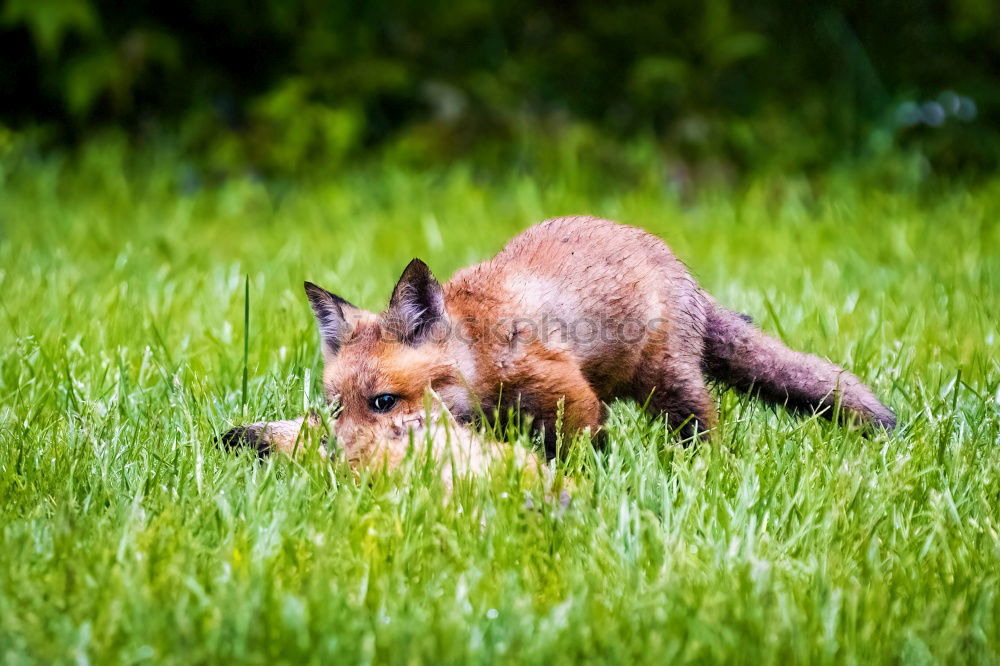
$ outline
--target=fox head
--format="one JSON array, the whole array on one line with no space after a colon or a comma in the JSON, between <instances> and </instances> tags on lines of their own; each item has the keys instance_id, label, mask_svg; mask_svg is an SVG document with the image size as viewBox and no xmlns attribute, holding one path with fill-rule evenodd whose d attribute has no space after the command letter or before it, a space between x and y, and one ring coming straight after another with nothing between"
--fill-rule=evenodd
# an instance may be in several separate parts
<instances>
[{"instance_id":1,"label":"fox head","mask_svg":"<svg viewBox=\"0 0 1000 666\"><path fill-rule=\"evenodd\" d=\"M408 428L420 428L425 414L425 391L432 389L458 419L465 420L470 413L468 393L455 357L443 289L422 260L414 259L407 266L393 290L388 307L380 315L357 308L342 298L310 282L303 284L318 323L324 357L323 385L328 403L339 411L334 427L335 440L350 462L370 458L384 441L401 441Z\"/></svg>"}]
</instances>

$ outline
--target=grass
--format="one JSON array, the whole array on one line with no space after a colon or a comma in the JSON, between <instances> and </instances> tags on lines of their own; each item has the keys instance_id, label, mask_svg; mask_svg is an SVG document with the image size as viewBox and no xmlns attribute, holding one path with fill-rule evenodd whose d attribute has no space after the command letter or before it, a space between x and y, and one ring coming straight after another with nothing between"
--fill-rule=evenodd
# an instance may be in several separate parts
<instances>
[{"instance_id":1,"label":"grass","mask_svg":"<svg viewBox=\"0 0 1000 666\"><path fill-rule=\"evenodd\" d=\"M0 159L0 663L400 662L738 662L742 663L997 662L1000 658L1000 339L1000 180L936 190L875 188L858 175L758 180L730 193L703 194L681 204L651 160L621 178L568 159L557 169L486 172L459 164L433 171L378 164L299 183L264 183L248 177L186 189L183 163L158 154L127 155L104 145L73 159ZM750 314L790 344L838 360L869 381L901 417L897 435L869 437L718 391L724 417L711 442L686 450L629 404L614 405L609 447L600 453L578 446L564 470L575 482L573 502L564 509L503 465L490 479L460 485L450 502L432 472L419 466L357 482L344 468L312 458L262 463L216 450L212 437L234 423L296 416L319 403L319 347L301 282L309 278L369 308L381 308L406 260L419 255L441 276L490 254L533 220L581 211L642 225L665 238L721 302ZM249 293L249 339L244 353L245 288Z\"/></svg>"}]
</instances>

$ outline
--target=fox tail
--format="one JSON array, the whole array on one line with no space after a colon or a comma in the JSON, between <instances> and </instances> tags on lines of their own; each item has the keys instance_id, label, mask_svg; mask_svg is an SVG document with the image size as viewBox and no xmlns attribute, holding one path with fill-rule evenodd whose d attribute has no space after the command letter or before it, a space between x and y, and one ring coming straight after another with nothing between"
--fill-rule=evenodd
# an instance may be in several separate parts
<instances>
[{"instance_id":1,"label":"fox tail","mask_svg":"<svg viewBox=\"0 0 1000 666\"><path fill-rule=\"evenodd\" d=\"M748 317L725 309L709 298L706 325L703 367L707 375L741 390L755 392L768 401L797 409L815 410L832 419L838 402L842 411L864 423L890 431L895 428L896 420L893 411L881 403L867 386L854 375L840 367L817 356L792 350L777 339L769 336L756 327Z\"/></svg>"}]
</instances>

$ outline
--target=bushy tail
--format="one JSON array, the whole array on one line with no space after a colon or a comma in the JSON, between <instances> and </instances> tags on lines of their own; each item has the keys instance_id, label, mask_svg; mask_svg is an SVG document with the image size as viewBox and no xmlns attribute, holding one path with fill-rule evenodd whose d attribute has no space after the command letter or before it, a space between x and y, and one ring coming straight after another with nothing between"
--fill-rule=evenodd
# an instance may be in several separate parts
<instances>
[{"instance_id":1,"label":"bushy tail","mask_svg":"<svg viewBox=\"0 0 1000 666\"><path fill-rule=\"evenodd\" d=\"M895 415L854 375L834 364L813 355L791 350L778 340L763 333L746 317L728 310L709 299L705 334L704 369L709 376L744 391L754 391L767 400L793 408L821 411L827 418L833 417L835 405L839 399L841 411L864 422L891 431L896 425Z\"/></svg>"}]
</instances>

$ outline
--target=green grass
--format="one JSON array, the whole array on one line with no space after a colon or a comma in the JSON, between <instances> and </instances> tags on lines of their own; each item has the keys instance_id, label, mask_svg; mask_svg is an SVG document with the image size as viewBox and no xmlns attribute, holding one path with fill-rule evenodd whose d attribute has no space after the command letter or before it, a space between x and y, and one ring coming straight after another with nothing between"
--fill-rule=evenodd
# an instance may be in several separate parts
<instances>
[{"instance_id":1,"label":"green grass","mask_svg":"<svg viewBox=\"0 0 1000 666\"><path fill-rule=\"evenodd\" d=\"M306 182L265 184L240 177L185 194L181 162L157 154L122 156L112 145L72 160L0 161L0 663L393 662L737 662L741 663L998 662L1000 658L1000 224L1000 179L968 187L880 190L858 175L833 175L820 181L763 178L738 190L677 201L652 159L621 177L565 159L561 169L485 173L460 164L430 171L376 164ZM564 471L575 479L573 502L563 509L502 465L491 479L461 484L450 502L430 470L413 468L357 482L345 469L311 458L263 463L217 450L212 437L234 423L299 416L305 405L319 405L319 348L301 282L309 278L368 308L380 308L407 259L420 255L443 279L459 266L488 257L521 228L546 217L583 211L644 226L665 238L710 291L793 346L827 355L864 377L901 416L897 435L869 437L720 392L723 421L710 443L684 450L628 403L615 406L608 450L577 449ZM248 383L243 390L245 275L249 277Z\"/></svg>"}]
</instances>

